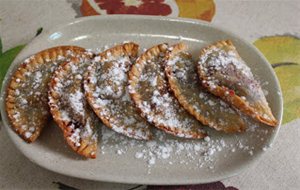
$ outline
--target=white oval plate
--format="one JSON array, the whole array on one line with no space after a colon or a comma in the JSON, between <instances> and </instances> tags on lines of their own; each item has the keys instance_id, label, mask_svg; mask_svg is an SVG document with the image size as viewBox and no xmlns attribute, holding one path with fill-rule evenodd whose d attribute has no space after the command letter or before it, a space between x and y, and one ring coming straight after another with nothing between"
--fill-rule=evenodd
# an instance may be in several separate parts
<instances>
[{"instance_id":1,"label":"white oval plate","mask_svg":"<svg viewBox=\"0 0 300 190\"><path fill-rule=\"evenodd\" d=\"M253 123L257 127L250 131L237 135L228 135L208 129L211 137L210 141L173 140L168 135L162 139L146 144L140 141L131 140L106 130L104 137L100 141L101 147L96 160L85 160L73 153L66 144L59 129L53 124L46 127L38 140L32 144L24 143L10 128L4 106L5 98L1 99L1 114L8 133L18 148L33 162L47 169L63 174L86 179L115 182L147 184L188 184L212 182L232 176L252 165L272 143L280 127L272 128L261 124ZM141 48L148 48L156 44L166 42L173 44L183 40L188 44L193 55L196 56L200 48L207 44L224 39L231 39L239 51L241 56L264 85L263 88L268 91L267 99L276 118L281 122L282 112L282 99L278 81L270 65L255 47L233 34L206 23L195 20L176 18L145 16L134 16L116 15L114 16L100 16L80 18L66 24L61 25L39 36L24 48L14 61L8 72L2 90L1 97L5 97L5 91L9 75L23 59L41 50L58 45L76 45L88 48L100 48L106 45L111 46L116 43L120 43L124 41L133 41L139 43ZM105 140L109 135L113 135L109 140ZM149 155L149 149L154 155Z\"/></svg>"}]
</instances>

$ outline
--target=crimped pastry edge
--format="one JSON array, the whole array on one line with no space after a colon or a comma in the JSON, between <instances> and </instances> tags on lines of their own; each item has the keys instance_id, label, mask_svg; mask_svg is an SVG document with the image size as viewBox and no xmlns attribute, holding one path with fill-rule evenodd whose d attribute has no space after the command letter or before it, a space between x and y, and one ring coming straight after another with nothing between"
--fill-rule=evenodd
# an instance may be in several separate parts
<instances>
[{"instance_id":1,"label":"crimped pastry edge","mask_svg":"<svg viewBox=\"0 0 300 190\"><path fill-rule=\"evenodd\" d=\"M264 117L257 112L255 111L255 107L250 106L248 102L240 97L234 93L234 95L226 96L225 92L229 91L227 87L221 86L216 85L216 88L212 89L210 89L208 85L202 82L201 83L203 87L204 87L210 92L216 96L220 97L236 109L260 122L268 125L274 127L278 125L278 122L273 115L267 101L258 103L259 104L263 103L264 107L264 111L267 111L268 116L272 118L268 119ZM201 49L200 52L199 57L200 57L206 54L206 52L211 50L212 49L217 48L221 48L225 46L235 53L240 59L241 59L235 47L231 41L229 40L222 40L217 42L216 42ZM197 64L197 69L198 75L201 81L206 80L207 80L207 77L200 64Z\"/></svg>"},{"instance_id":2,"label":"crimped pastry edge","mask_svg":"<svg viewBox=\"0 0 300 190\"><path fill-rule=\"evenodd\" d=\"M193 106L189 104L185 96L183 96L176 83L176 80L172 73L172 66L167 64L166 64L165 68L165 72L167 77L170 88L174 94L180 104L192 115L199 121L203 124L215 129L219 131L222 131L228 133L243 132L246 128L245 123L241 123L244 125L241 125L239 129L236 129L232 127L226 127L225 129L221 127L216 124L214 124L208 119L204 116L199 113ZM172 49L171 51L167 53L166 57L166 61L168 61L179 53L184 52L188 49L187 45L183 43L180 43L176 44L171 47ZM191 57L190 53L188 55Z\"/></svg>"},{"instance_id":3,"label":"crimped pastry edge","mask_svg":"<svg viewBox=\"0 0 300 190\"><path fill-rule=\"evenodd\" d=\"M91 72L93 72L96 70L96 66L94 62L89 68L85 76L84 83L85 95L87 99L89 104L92 108L93 110L96 114L107 127L112 129L113 127L110 120L115 120L114 116L110 115L109 119L105 118L101 113L103 112L104 108L100 107L97 107L93 106L93 105L96 100L93 96L93 91L95 90L95 86L94 85L90 83L89 77L91 76ZM132 42L128 42L128 43L121 44L113 47L103 52L98 54L97 56L100 56L100 61L104 60L109 58L108 54L113 57L117 56L124 55L124 54L131 57L137 57L139 45L136 44ZM134 134L123 134L130 138L133 138L139 140L148 140L152 139L152 134L149 128L149 131L147 131L149 135L144 137L145 136L137 136ZM93 89L91 90L86 90L88 89Z\"/></svg>"},{"instance_id":4,"label":"crimped pastry edge","mask_svg":"<svg viewBox=\"0 0 300 190\"><path fill-rule=\"evenodd\" d=\"M51 48L39 52L29 57L22 62L12 76L6 90L6 98L5 107L7 114L11 127L25 142L30 143L34 142L39 136L44 126L39 126L30 137L31 138L26 138L25 133L26 131L21 128L22 125L27 125L24 123L18 123L14 117L13 118L14 112L14 106L16 97L15 92L17 90L17 86L16 79L24 79L24 73L30 69L34 69L36 67L40 64L45 64L46 60L50 60L54 61L58 60L58 56L66 56L71 50L71 53L77 55L81 54L86 51L85 49L77 46L59 46ZM48 113L48 118L41 122L45 124L50 118L50 113Z\"/></svg>"},{"instance_id":5,"label":"crimped pastry edge","mask_svg":"<svg viewBox=\"0 0 300 190\"><path fill-rule=\"evenodd\" d=\"M68 126L70 122L64 120L61 116L62 115L57 104L59 103L59 99L57 99L57 93L55 90L56 85L57 87L57 83L56 79L58 78L62 78L63 76L64 75L68 73L67 67L71 64L81 64L81 59L76 57L77 58L71 58L70 60L66 61L59 66L53 74L51 80L49 84L49 89L48 94L49 100L48 104L49 104L51 114L54 120L62 131L63 131L64 137L64 138L70 147L77 153L87 158L92 158L92 159L96 158L96 154L98 145L97 142L98 142L97 138L91 145L88 141L91 139L87 139L82 145L82 137L81 140L81 144L79 147L74 145L74 141L73 143L68 137L70 136L70 131ZM91 127L94 129L96 126ZM84 59L88 59L88 55L87 57Z\"/></svg>"},{"instance_id":6,"label":"crimped pastry edge","mask_svg":"<svg viewBox=\"0 0 300 190\"><path fill-rule=\"evenodd\" d=\"M142 102L140 94L138 94L134 89L136 85L137 87L139 77L142 73L142 71L144 67L147 62L147 60L151 60L154 56L158 55L161 53L166 53L168 50L168 44L164 43L165 44L160 44L152 47L145 52L139 57L134 65L133 65L128 74L130 87L133 88L129 93L136 106L140 111L141 112L141 116L147 119L147 116L139 106ZM169 126L159 125L154 119L152 123L155 127L162 130L167 133L172 134L172 135L182 137L182 135L179 135L179 133L184 135L181 131L177 131L171 130ZM197 139L206 137L207 135L204 133L197 133L199 134L193 133L191 138Z\"/></svg>"}]
</instances>

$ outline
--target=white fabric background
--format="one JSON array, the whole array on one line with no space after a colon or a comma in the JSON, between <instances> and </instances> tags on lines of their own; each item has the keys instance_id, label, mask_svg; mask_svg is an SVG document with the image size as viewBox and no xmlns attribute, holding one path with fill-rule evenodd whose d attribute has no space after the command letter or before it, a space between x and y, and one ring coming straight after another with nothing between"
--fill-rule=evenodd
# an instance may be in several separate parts
<instances>
[{"instance_id":1,"label":"white fabric background","mask_svg":"<svg viewBox=\"0 0 300 190\"><path fill-rule=\"evenodd\" d=\"M296 0L290 0L278 1L274 0L250 1L226 0L216 0L217 11L212 23L223 27L243 37L247 40L251 42L260 37L269 35L282 34L292 34L300 37L300 1ZM233 186L240 189L300 189L300 119L297 120L283 126L272 148L268 150L261 160L254 166L246 171L235 177L222 181L227 186ZM24 0L0 0L0 33L5 50L23 43L28 43L35 34L37 29L42 26L46 30L57 24L70 20L77 14L71 6L72 0L32 0L28 1ZM128 189L136 185L115 184L82 180L65 176L48 171L32 163L18 151L11 141L3 128L0 132L0 189L58 189L52 182L59 181L80 189Z\"/></svg>"}]
</instances>

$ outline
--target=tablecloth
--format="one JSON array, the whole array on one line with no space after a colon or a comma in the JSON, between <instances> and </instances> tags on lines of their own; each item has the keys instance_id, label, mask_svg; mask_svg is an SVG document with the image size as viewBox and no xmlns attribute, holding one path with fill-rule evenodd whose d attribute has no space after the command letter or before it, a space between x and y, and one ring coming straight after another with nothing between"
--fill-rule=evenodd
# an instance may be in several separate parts
<instances>
[{"instance_id":1,"label":"tablecloth","mask_svg":"<svg viewBox=\"0 0 300 190\"><path fill-rule=\"evenodd\" d=\"M114 189L213 189L300 189L300 108L300 0L263 0L259 1L241 0L134 0L26 0L0 0L0 36L2 40L2 45L0 49L0 61L1 73L6 64L12 61L19 51L39 33L46 31L58 24L66 22L74 18L83 16L109 14L144 14L185 17L204 20L213 23L237 34L255 45L266 57L272 65L280 81L284 99L284 113L283 124L275 143L257 164L234 177L218 182L193 186L161 187L153 186L107 183L78 179L54 173L37 166L20 153L3 129L0 132L0 189Z\"/></svg>"}]
</instances>

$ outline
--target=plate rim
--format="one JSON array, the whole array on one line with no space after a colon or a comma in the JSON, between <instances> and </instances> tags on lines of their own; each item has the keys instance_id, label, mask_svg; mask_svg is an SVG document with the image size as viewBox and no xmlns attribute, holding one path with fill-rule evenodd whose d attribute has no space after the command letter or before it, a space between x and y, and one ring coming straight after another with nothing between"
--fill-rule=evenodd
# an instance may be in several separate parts
<instances>
[{"instance_id":1,"label":"plate rim","mask_svg":"<svg viewBox=\"0 0 300 190\"><path fill-rule=\"evenodd\" d=\"M271 72L277 86L278 86L279 94L277 94L279 101L279 112L278 125L272 135L268 141L270 146L275 141L280 129L282 124L283 110L283 100L281 87L278 79L271 65L267 60L263 54L252 44L238 35L226 29L221 26L211 23L205 21L187 18L175 17L158 16L136 15L115 15L100 15L76 18L59 24L54 26L40 35L35 38L27 44L15 58L8 70L2 82L3 86L2 84L0 99L0 107L3 108L5 107L5 100L4 96L6 93L6 87L5 82L11 77L10 74L15 64L13 64L19 57L22 53L28 49L28 45L48 36L53 33L61 29L81 22L85 22L91 20L109 20L118 19L129 20L133 19L142 20L157 20L167 22L172 22L187 23L191 24L204 26L213 30L217 30L222 33L232 36L237 40L245 44L255 52L264 62L263 64L265 64ZM13 143L25 157L35 164L50 171L69 176L84 179L96 181L101 181L119 183L133 184L170 185L184 185L204 183L208 183L212 182L219 181L230 178L237 175L245 170L245 168L234 170L229 174L225 177L213 177L209 180L201 181L201 178L196 179L194 178L190 180L186 181L171 182L155 182L155 180L145 180L140 183L135 181L134 179L130 181L122 179L115 180L107 177L106 178L98 179L97 177L89 176L79 173L74 173L63 170L58 170L57 168L53 168L49 165L40 163L39 161L32 158L29 153L19 147L17 141L13 140L17 135L15 133L8 124L5 118L2 123L8 134ZM255 158L252 159L247 162L247 165L253 168L267 151L260 151L255 154ZM1 115L6 116L5 110L1 108Z\"/></svg>"}]
</instances>

